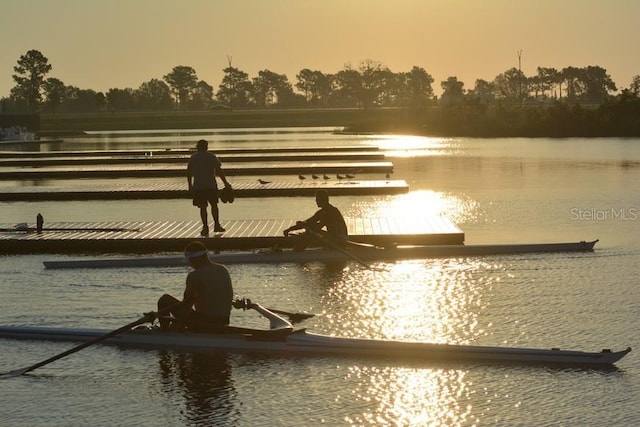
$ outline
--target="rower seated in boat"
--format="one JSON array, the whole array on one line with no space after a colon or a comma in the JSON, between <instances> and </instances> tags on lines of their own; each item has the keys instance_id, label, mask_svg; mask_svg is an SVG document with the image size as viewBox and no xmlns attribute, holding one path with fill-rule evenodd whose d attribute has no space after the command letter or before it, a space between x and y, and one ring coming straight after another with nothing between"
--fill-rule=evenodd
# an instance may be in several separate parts
<instances>
[{"instance_id":1,"label":"rower seated in boat","mask_svg":"<svg viewBox=\"0 0 640 427\"><path fill-rule=\"evenodd\" d=\"M348 239L348 233L346 223L339 209L329 203L329 194L324 190L318 190L315 195L316 204L320 209L316 211L314 215L303 221L297 221L296 224L288 228L283 231L284 236L288 237L292 231L299 230L305 230L306 232L297 236L298 241L294 247L299 250L304 250L314 239L318 240L327 239L333 244L337 244L342 247L346 246Z\"/></svg>"},{"instance_id":2,"label":"rower seated in boat","mask_svg":"<svg viewBox=\"0 0 640 427\"><path fill-rule=\"evenodd\" d=\"M158 311L169 314L159 318L160 328L164 330L180 331L187 330L198 332L214 332L223 328L229 324L234 292L230 275L226 267L210 260L206 246L200 242L196 241L191 243L185 248L184 255L189 264L194 270L187 275L185 288L182 301L168 294L162 295L158 301Z\"/></svg>"}]
</instances>

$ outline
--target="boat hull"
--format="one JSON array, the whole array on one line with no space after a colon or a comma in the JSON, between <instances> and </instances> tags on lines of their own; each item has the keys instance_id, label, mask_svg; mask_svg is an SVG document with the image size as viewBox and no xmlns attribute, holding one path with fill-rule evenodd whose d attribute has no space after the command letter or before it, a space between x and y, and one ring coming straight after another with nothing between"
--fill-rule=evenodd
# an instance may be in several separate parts
<instances>
[{"instance_id":1,"label":"boat hull","mask_svg":"<svg viewBox=\"0 0 640 427\"><path fill-rule=\"evenodd\" d=\"M310 333L305 330L290 331L276 330L245 330L241 333L217 334L170 333L144 327L114 336L103 342L109 344L140 347L218 350L232 352L257 352L277 354L278 356L297 355L326 356L325 355L385 358L407 360L438 361L463 361L487 363L557 365L583 367L604 367L611 366L625 356L631 349L614 352L609 350L598 352L589 352L570 350L456 345L398 341L390 341L337 337ZM86 341L108 333L108 330L94 329L0 326L0 338L43 340Z\"/></svg>"},{"instance_id":2,"label":"boat hull","mask_svg":"<svg viewBox=\"0 0 640 427\"><path fill-rule=\"evenodd\" d=\"M441 245L419 246L403 246L388 248L349 248L349 253L364 261L387 261L444 257L477 256L500 255L549 252L585 252L592 251L598 240L586 242L551 243L531 244L475 245ZM327 262L342 262L352 260L350 256L339 251L327 249L310 249L305 251L285 250L280 251L262 250L251 252L232 252L213 254L209 255L212 260L225 264ZM115 258L62 260L58 261L43 261L45 268L50 269L150 267L169 266L183 266L187 265L182 256L157 256L153 257Z\"/></svg>"}]
</instances>

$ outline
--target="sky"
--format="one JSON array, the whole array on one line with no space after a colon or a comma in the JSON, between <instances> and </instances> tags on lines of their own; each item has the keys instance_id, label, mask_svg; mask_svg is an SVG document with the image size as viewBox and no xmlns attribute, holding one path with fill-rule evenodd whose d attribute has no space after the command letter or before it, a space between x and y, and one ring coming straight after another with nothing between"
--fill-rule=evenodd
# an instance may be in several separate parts
<instances>
[{"instance_id":1,"label":"sky","mask_svg":"<svg viewBox=\"0 0 640 427\"><path fill-rule=\"evenodd\" d=\"M61 79L65 85L105 92L112 88L136 88L153 78L160 79L180 64L194 68L198 77L217 89L229 63L254 78L263 69L284 75L295 85L298 72L305 68L333 73L369 60L379 62L395 73L410 71L413 66L423 67L434 79L433 88L439 94L441 82L452 76L465 83L463 89L472 89L477 79L491 80L512 67L520 67L526 76L534 76L538 66L558 68L596 65L605 68L619 89L628 88L634 75L640 75L640 1L636 0L0 0L0 41L0 97L7 97L15 84L12 78L13 69L21 55L32 49L39 50L53 67L47 76Z\"/></svg>"}]
</instances>

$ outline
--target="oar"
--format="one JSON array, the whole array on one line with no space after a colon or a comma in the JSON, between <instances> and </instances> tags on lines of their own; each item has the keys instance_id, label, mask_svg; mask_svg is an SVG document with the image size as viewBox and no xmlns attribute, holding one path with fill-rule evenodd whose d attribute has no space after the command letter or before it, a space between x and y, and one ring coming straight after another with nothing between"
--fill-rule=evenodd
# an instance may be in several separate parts
<instances>
[{"instance_id":1,"label":"oar","mask_svg":"<svg viewBox=\"0 0 640 427\"><path fill-rule=\"evenodd\" d=\"M60 227L56 228L44 228L39 231L71 232L138 232L142 230L139 228L132 229L130 228L88 228L90 227L82 228L69 228ZM28 233L33 232L38 232L37 228L31 227L25 228L0 228L0 232L24 232Z\"/></svg>"},{"instance_id":2,"label":"oar","mask_svg":"<svg viewBox=\"0 0 640 427\"><path fill-rule=\"evenodd\" d=\"M365 267L369 269L373 269L372 266L361 259L330 239L326 238L320 233L314 230L307 228L306 232L310 233L314 237L322 243L333 248L346 255L352 259Z\"/></svg>"},{"instance_id":3,"label":"oar","mask_svg":"<svg viewBox=\"0 0 640 427\"><path fill-rule=\"evenodd\" d=\"M116 335L125 332L138 325L151 322L157 317L158 313L154 312L144 313L144 316L135 321L110 332L92 339L86 342L45 360L24 368L19 369L0 375L0 379L5 379L17 377L62 358L77 352L94 344L96 344ZM163 312L167 310L162 310Z\"/></svg>"}]
</instances>

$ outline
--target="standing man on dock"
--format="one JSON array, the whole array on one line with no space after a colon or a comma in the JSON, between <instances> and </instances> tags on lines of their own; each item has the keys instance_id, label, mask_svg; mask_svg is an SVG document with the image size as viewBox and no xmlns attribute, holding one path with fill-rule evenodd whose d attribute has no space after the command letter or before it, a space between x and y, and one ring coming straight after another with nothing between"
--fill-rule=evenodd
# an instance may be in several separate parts
<instances>
[{"instance_id":1,"label":"standing man on dock","mask_svg":"<svg viewBox=\"0 0 640 427\"><path fill-rule=\"evenodd\" d=\"M219 176L227 188L231 187L226 178L221 166L221 162L216 155L208 151L208 142L203 139L198 141L196 146L197 150L191 157L188 163L187 170L187 174L188 188L193 198L193 205L200 207L200 214L203 226L201 236L208 236L209 232L207 209L207 204L211 205L212 216L214 221L214 232L224 232L225 230L221 225L219 220L218 197L218 192L216 176Z\"/></svg>"}]
</instances>

